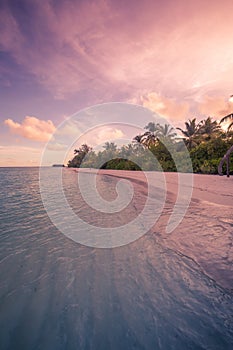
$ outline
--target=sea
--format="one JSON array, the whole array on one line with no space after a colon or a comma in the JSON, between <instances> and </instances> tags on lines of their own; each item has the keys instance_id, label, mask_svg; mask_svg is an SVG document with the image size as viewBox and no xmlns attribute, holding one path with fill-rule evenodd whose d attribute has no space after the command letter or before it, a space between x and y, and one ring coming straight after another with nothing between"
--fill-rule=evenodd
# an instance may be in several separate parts
<instances>
[{"instance_id":1,"label":"sea","mask_svg":"<svg viewBox=\"0 0 233 350\"><path fill-rule=\"evenodd\" d=\"M202 350L233 350L233 290L215 279L188 253L192 248L190 243L185 254L171 245L168 237L161 239L162 232L159 227L153 228L131 243L111 248L101 248L84 245L70 238L59 230L49 216L43 204L40 191L39 168L0 168L0 350L112 350ZM81 195L77 190L77 173L69 169L64 169L64 191L71 206L76 215L81 215L84 221L90 219L93 226L104 222L104 227L110 231L115 224L112 213L103 218L82 203ZM127 217L132 214L134 209L141 206L146 195L144 187L137 181L138 191L135 203L128 205L127 213L116 216L124 225ZM109 188L116 186L116 177L100 174L99 181L102 195L108 200ZM51 167L42 169L46 175L48 188L54 186L54 177L58 176L61 169ZM214 258L210 251L208 258L210 265ZM210 235L203 250L208 247L208 241L212 244ZM192 227L187 227L187 231L192 235ZM53 201L56 208L56 194ZM66 223L70 219L65 217Z\"/></svg>"}]
</instances>

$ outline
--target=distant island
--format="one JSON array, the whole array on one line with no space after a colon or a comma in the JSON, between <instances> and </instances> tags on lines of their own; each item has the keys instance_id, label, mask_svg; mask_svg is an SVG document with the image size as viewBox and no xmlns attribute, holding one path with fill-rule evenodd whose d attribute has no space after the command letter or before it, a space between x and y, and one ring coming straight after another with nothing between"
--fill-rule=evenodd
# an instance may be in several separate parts
<instances>
[{"instance_id":1,"label":"distant island","mask_svg":"<svg viewBox=\"0 0 233 350\"><path fill-rule=\"evenodd\" d=\"M65 167L65 165L63 164L53 164L52 167Z\"/></svg>"}]
</instances>

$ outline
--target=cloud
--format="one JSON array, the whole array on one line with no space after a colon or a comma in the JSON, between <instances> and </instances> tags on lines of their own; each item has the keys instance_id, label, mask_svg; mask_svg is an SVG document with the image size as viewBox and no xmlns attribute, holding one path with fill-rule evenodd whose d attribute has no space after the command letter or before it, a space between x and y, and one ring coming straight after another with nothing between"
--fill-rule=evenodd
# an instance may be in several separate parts
<instances>
[{"instance_id":1,"label":"cloud","mask_svg":"<svg viewBox=\"0 0 233 350\"><path fill-rule=\"evenodd\" d=\"M120 129L109 127L104 127L104 128L100 130L97 134L96 139L98 143L99 144L110 140L114 141L115 140L120 139L124 137L124 133Z\"/></svg>"},{"instance_id":2,"label":"cloud","mask_svg":"<svg viewBox=\"0 0 233 350\"><path fill-rule=\"evenodd\" d=\"M40 159L42 154L43 148L34 148L30 147L20 146L18 144L16 145L0 146L0 166L38 166L40 163Z\"/></svg>"},{"instance_id":3,"label":"cloud","mask_svg":"<svg viewBox=\"0 0 233 350\"><path fill-rule=\"evenodd\" d=\"M60 136L68 136L77 135L77 137L80 133L81 132L80 129L76 123L71 120L67 120L69 121L65 121L58 129L57 128L56 135Z\"/></svg>"},{"instance_id":4,"label":"cloud","mask_svg":"<svg viewBox=\"0 0 233 350\"><path fill-rule=\"evenodd\" d=\"M12 120L13 119L7 119L3 122L10 128L10 131L14 134L19 135L27 139L28 139L41 142L45 142L49 140L56 129L52 121L50 120L46 120L48 121L41 120L33 116L26 116L22 122L21 124Z\"/></svg>"},{"instance_id":5,"label":"cloud","mask_svg":"<svg viewBox=\"0 0 233 350\"><path fill-rule=\"evenodd\" d=\"M88 85L95 80L100 87L103 81L98 73L98 69L104 70L104 63L97 59L96 61L95 51L92 45L103 40L105 33L101 33L101 28L107 31L106 18L110 19L110 11L105 0L101 0L97 3L93 2L80 2L78 5L74 2L70 1L68 6L62 2L55 7L52 3L45 1L43 2L35 0L32 7L28 3L26 6L29 17L33 18L21 23L20 17L15 16L16 12L10 9L9 5L7 9L0 10L0 46L6 52L10 53L17 63L27 68L47 90L51 91L55 98L63 99L68 95L73 94L85 88L88 81ZM33 31L33 42L31 42L31 36L26 33ZM24 30L28 27L28 31Z\"/></svg>"},{"instance_id":6,"label":"cloud","mask_svg":"<svg viewBox=\"0 0 233 350\"><path fill-rule=\"evenodd\" d=\"M192 88L219 89L230 93L233 61L232 34L231 28L233 5L232 1L224 1L224 6L218 1L209 3L198 0L191 3L181 1L158 3L154 1L147 1L145 6L140 1L130 2L126 5L120 2L102 0L96 1L71 1L63 2L41 1L35 0L32 7L27 2L27 20L23 22L22 16L15 16L16 11L10 10L10 6L3 11L0 19L2 48L14 58L17 63L25 67L48 90L57 98L61 99L78 92L87 93L92 101L109 99L113 96L121 96L126 100L142 90L165 92L170 96L180 94L184 96L186 90ZM133 15L134 21L128 20Z\"/></svg>"},{"instance_id":7,"label":"cloud","mask_svg":"<svg viewBox=\"0 0 233 350\"><path fill-rule=\"evenodd\" d=\"M213 117L217 118L221 118L233 112L233 105L231 101L226 99L224 96L211 96L205 95L202 99L202 100L199 104L199 109L200 113L204 114L204 115Z\"/></svg>"},{"instance_id":8,"label":"cloud","mask_svg":"<svg viewBox=\"0 0 233 350\"><path fill-rule=\"evenodd\" d=\"M181 121L186 120L189 112L189 104L186 102L179 103L174 99L170 99L163 96L155 92L152 92L147 94L140 97L140 103L145 107L157 113L161 116L165 118L167 118L171 120Z\"/></svg>"},{"instance_id":9,"label":"cloud","mask_svg":"<svg viewBox=\"0 0 233 350\"><path fill-rule=\"evenodd\" d=\"M129 140L133 138L131 136L131 138L124 133L124 131L118 128L109 126L99 126L89 130L81 135L76 142L71 144L69 150L66 154L66 159L65 163L70 159L73 157L73 151L74 149L79 147L83 144L87 144L93 148L93 149L98 150L102 149L102 145L106 142L113 142L117 143L117 140L125 139Z\"/></svg>"},{"instance_id":10,"label":"cloud","mask_svg":"<svg viewBox=\"0 0 233 350\"><path fill-rule=\"evenodd\" d=\"M48 150L57 151L63 151L67 150L68 146L64 144L55 142L53 143L48 144L47 148Z\"/></svg>"},{"instance_id":11,"label":"cloud","mask_svg":"<svg viewBox=\"0 0 233 350\"><path fill-rule=\"evenodd\" d=\"M108 126L100 126L90 130L86 133L82 135L78 141L79 144L87 143L87 144L92 146L92 147L100 145L108 141L109 142L124 138L125 136L124 132L120 129Z\"/></svg>"},{"instance_id":12,"label":"cloud","mask_svg":"<svg viewBox=\"0 0 233 350\"><path fill-rule=\"evenodd\" d=\"M9 8L2 8L0 12L0 20L1 18L0 30L1 34L0 35L0 44L2 49L8 50L14 52L18 52L20 51L22 47L24 42L24 38L20 30L19 25L17 22L17 20L9 10Z\"/></svg>"}]
</instances>

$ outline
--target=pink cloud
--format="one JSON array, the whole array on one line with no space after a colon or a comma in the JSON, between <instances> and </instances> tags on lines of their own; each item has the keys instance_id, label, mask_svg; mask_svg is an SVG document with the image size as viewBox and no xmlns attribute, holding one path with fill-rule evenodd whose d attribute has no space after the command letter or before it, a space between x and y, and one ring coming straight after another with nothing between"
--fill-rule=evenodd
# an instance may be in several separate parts
<instances>
[{"instance_id":1,"label":"pink cloud","mask_svg":"<svg viewBox=\"0 0 233 350\"><path fill-rule=\"evenodd\" d=\"M91 146L94 147L98 146L108 141L109 142L117 142L115 141L123 138L128 136L126 136L124 130L117 127L105 126L98 126L81 135L81 136L78 141L79 146L80 145L84 143L86 143Z\"/></svg>"},{"instance_id":2,"label":"pink cloud","mask_svg":"<svg viewBox=\"0 0 233 350\"><path fill-rule=\"evenodd\" d=\"M161 117L167 118L171 120L182 121L187 119L189 111L189 104L185 102L181 103L178 102L174 99L170 99L163 96L155 92L152 92L145 95L141 96L140 101L143 106L146 107L154 112L158 113Z\"/></svg>"},{"instance_id":3,"label":"pink cloud","mask_svg":"<svg viewBox=\"0 0 233 350\"><path fill-rule=\"evenodd\" d=\"M27 139L28 139L41 142L45 142L49 140L56 129L52 121L50 120L44 121L32 116L26 116L22 122L21 124L16 122L11 119L7 119L3 122L10 128L10 131L14 134L19 135Z\"/></svg>"},{"instance_id":4,"label":"pink cloud","mask_svg":"<svg viewBox=\"0 0 233 350\"><path fill-rule=\"evenodd\" d=\"M3 47L6 51L10 52L17 62L23 65L37 77L38 81L50 91L56 97L61 99L84 90L91 94L93 99L110 100L112 96L119 94L127 99L145 91L157 91L162 94L185 97L186 91L193 88L195 92L193 98L197 97L204 86L204 91L217 90L230 94L233 59L232 34L231 25L232 21L233 3L226 0L222 2L214 1L210 3L198 0L194 2L178 1L166 3L151 1L145 3L134 1L132 7L130 2L123 6L110 1L101 0L97 2L62 2L54 9L51 2L35 1L36 15L33 21L35 28L35 43L31 46L20 30L17 22L9 12L3 14L2 34ZM133 14L133 20L128 16Z\"/></svg>"},{"instance_id":5,"label":"pink cloud","mask_svg":"<svg viewBox=\"0 0 233 350\"><path fill-rule=\"evenodd\" d=\"M202 100L199 105L199 111L203 114L207 116L213 116L211 117L221 118L233 112L233 103L229 100L225 100L227 99L223 96L209 96L207 95L202 98Z\"/></svg>"},{"instance_id":6,"label":"pink cloud","mask_svg":"<svg viewBox=\"0 0 233 350\"><path fill-rule=\"evenodd\" d=\"M0 42L1 48L12 52L16 54L20 53L23 48L24 38L19 28L17 21L11 13L6 9L2 9L1 11L0 9Z\"/></svg>"}]
</instances>

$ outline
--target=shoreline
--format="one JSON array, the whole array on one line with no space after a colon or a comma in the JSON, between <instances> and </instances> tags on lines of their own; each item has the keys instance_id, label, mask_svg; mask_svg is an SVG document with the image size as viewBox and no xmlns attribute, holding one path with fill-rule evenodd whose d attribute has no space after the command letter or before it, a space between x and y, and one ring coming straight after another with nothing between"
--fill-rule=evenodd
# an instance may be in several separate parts
<instances>
[{"instance_id":1,"label":"shoreline","mask_svg":"<svg viewBox=\"0 0 233 350\"><path fill-rule=\"evenodd\" d=\"M232 233L233 221L232 217L233 197L233 182L226 177L202 174L163 173L166 179L167 191L167 196L164 209L158 221L150 231L156 235L159 243L192 259L200 266L205 274L232 293L233 289L233 240ZM184 218L174 231L169 234L166 231L166 226L177 198L178 188L178 174L182 174L182 179L192 176L193 180L193 187L187 190L192 190L192 195ZM142 172L137 171L106 170L104 169L97 172L98 175L109 176L116 178L142 182L146 187L145 178ZM84 169L88 174L95 173L97 171ZM152 177L154 172L148 172ZM81 170L74 169L77 172Z\"/></svg>"}]
</instances>

